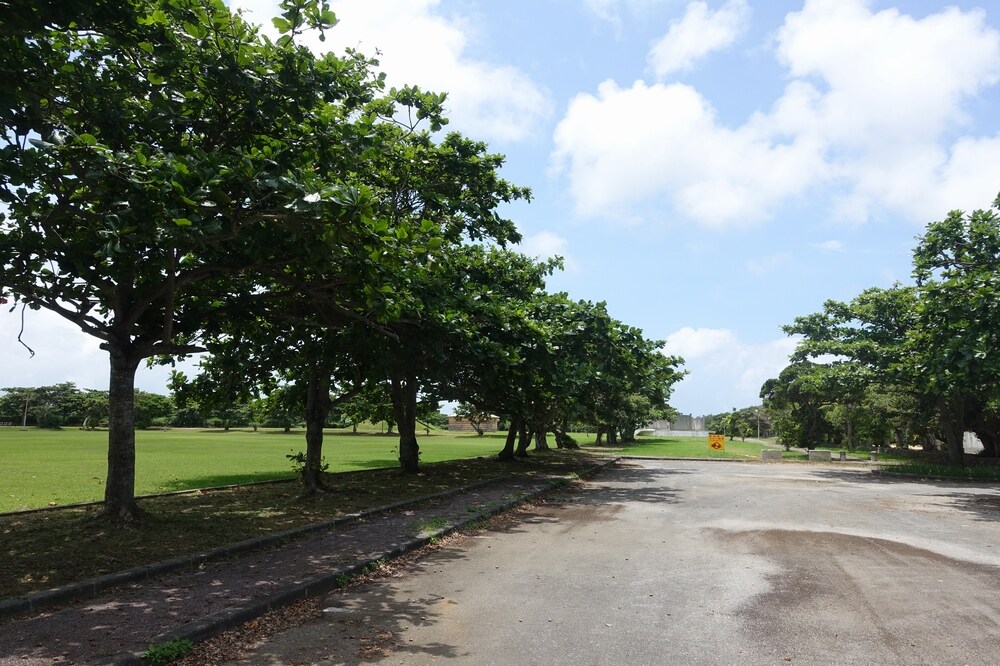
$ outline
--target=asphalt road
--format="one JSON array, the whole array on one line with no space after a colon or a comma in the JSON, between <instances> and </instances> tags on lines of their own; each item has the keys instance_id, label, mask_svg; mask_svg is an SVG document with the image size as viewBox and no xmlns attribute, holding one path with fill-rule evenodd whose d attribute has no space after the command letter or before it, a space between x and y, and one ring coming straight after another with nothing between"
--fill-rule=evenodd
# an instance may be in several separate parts
<instances>
[{"instance_id":1,"label":"asphalt road","mask_svg":"<svg viewBox=\"0 0 1000 666\"><path fill-rule=\"evenodd\" d=\"M534 506L512 527L456 541L395 575L327 598L325 618L279 634L240 663L258 664L580 664L1000 664L1000 492L995 485L888 480L853 467L803 465L633 461Z\"/></svg>"}]
</instances>

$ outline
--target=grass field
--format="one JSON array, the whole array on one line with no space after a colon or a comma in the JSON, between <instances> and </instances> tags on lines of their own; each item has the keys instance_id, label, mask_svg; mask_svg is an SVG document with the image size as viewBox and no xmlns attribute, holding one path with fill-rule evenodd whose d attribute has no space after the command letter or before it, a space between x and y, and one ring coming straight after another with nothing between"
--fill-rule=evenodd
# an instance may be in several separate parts
<instances>
[{"instance_id":1,"label":"grass field","mask_svg":"<svg viewBox=\"0 0 1000 666\"><path fill-rule=\"evenodd\" d=\"M285 456L305 450L304 431L248 430L177 429L136 431L136 494L141 495L293 477L292 465ZM53 430L0 427L0 455L4 472L0 492L0 512L101 500L106 476L107 431ZM331 473L398 466L397 436L370 432L356 435L345 431L328 431L323 445ZM613 450L618 454L660 457L694 457L727 459L760 458L761 444L726 440L726 451L711 451L705 438L642 438L635 444ZM471 434L448 434L445 430L419 436L422 462L428 463L496 454L502 447L505 433L489 433L481 437ZM593 435L576 434L576 440L585 446L593 442Z\"/></svg>"},{"instance_id":2,"label":"grass field","mask_svg":"<svg viewBox=\"0 0 1000 666\"><path fill-rule=\"evenodd\" d=\"M657 457L687 457L733 459L759 459L762 446L758 443L726 439L724 451L714 451L709 448L707 438L685 437L640 437L636 443L623 447L620 452L625 455L635 455Z\"/></svg>"},{"instance_id":3,"label":"grass field","mask_svg":"<svg viewBox=\"0 0 1000 666\"><path fill-rule=\"evenodd\" d=\"M304 433L273 431L176 429L136 431L136 493L140 495L290 477L294 476L291 464L285 456L305 449ZM0 512L99 500L103 498L107 464L107 431L29 429L25 432L15 427L2 427L0 431L0 459L4 473L0 485ZM325 457L333 472L398 466L397 435L357 434L330 431L324 442ZM426 463L494 454L503 446L499 436L453 435L433 433L419 438L422 462Z\"/></svg>"}]
</instances>

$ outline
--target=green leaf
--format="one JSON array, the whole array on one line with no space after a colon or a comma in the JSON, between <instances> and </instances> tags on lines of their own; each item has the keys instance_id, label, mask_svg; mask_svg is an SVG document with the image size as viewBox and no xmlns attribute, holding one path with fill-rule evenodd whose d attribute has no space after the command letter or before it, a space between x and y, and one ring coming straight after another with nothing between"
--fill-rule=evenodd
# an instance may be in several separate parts
<instances>
[{"instance_id":1,"label":"green leaf","mask_svg":"<svg viewBox=\"0 0 1000 666\"><path fill-rule=\"evenodd\" d=\"M185 227L192 226L192 220L185 218L174 218L173 221L177 226L181 227Z\"/></svg>"},{"instance_id":2,"label":"green leaf","mask_svg":"<svg viewBox=\"0 0 1000 666\"><path fill-rule=\"evenodd\" d=\"M84 133L77 136L77 140L81 143L85 145L90 146L97 145L98 141L96 137L88 133Z\"/></svg>"},{"instance_id":3,"label":"green leaf","mask_svg":"<svg viewBox=\"0 0 1000 666\"><path fill-rule=\"evenodd\" d=\"M292 28L292 23L288 20L284 18L280 17L275 17L271 19L271 20L274 27L282 34L288 33Z\"/></svg>"}]
</instances>

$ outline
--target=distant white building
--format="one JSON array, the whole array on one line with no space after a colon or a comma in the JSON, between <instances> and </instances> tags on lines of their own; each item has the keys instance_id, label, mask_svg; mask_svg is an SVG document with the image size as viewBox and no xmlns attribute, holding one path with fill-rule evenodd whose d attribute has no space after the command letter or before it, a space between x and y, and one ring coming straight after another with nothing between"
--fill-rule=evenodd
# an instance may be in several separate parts
<instances>
[{"instance_id":1,"label":"distant white building","mask_svg":"<svg viewBox=\"0 0 1000 666\"><path fill-rule=\"evenodd\" d=\"M652 430L654 436L693 437L705 437L709 434L704 425L704 417L680 414L677 418L675 422L664 420L653 421L645 430Z\"/></svg>"}]
</instances>

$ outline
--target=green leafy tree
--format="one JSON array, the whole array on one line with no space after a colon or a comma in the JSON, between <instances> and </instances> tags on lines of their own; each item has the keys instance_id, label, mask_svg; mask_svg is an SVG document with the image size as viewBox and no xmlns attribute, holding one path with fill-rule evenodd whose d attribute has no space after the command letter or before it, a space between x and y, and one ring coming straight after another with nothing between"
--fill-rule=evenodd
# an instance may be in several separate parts
<instances>
[{"instance_id":1,"label":"green leafy tree","mask_svg":"<svg viewBox=\"0 0 1000 666\"><path fill-rule=\"evenodd\" d=\"M766 380L760 394L765 406L775 417L774 423L781 441L788 448L794 446L811 449L828 442L834 427L826 418L824 408L830 401L824 385L826 366L808 361L798 361L787 366L777 378Z\"/></svg>"},{"instance_id":2,"label":"green leafy tree","mask_svg":"<svg viewBox=\"0 0 1000 666\"><path fill-rule=\"evenodd\" d=\"M351 232L363 193L330 176L339 157L356 137L349 118L381 84L365 59L355 56L317 58L290 38L311 24L328 28L334 16L309 2L286 5L287 35L275 43L264 39L217 0L136 1L118 4L118 15L97 11L76 24L71 12L32 13L18 36L4 35L0 61L16 63L18 73L5 88L11 103L0 108L0 124L9 143L0 151L0 200L6 206L0 222L0 286L25 306L55 311L101 341L110 359L109 467L104 512L116 522L127 522L139 513L134 500L134 371L144 358L199 351L198 334L233 285L228 281L255 266L297 263L330 247L350 249L356 242ZM330 167L317 174L316 163Z\"/></svg>"},{"instance_id":3,"label":"green leafy tree","mask_svg":"<svg viewBox=\"0 0 1000 666\"><path fill-rule=\"evenodd\" d=\"M908 349L916 378L936 407L952 463L962 464L964 456L964 432L979 429L988 442L996 436L991 431L990 405L995 402L1000 381L1000 330L996 325L1000 312L1000 219L1000 200L998 196L990 210L976 210L969 214L954 210L943 220L930 224L914 252L914 272L920 296L916 309L916 324Z\"/></svg>"}]
</instances>

